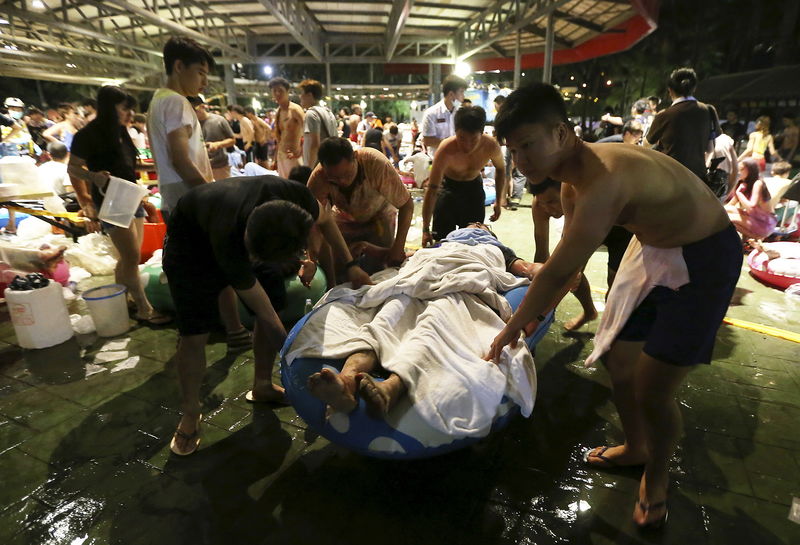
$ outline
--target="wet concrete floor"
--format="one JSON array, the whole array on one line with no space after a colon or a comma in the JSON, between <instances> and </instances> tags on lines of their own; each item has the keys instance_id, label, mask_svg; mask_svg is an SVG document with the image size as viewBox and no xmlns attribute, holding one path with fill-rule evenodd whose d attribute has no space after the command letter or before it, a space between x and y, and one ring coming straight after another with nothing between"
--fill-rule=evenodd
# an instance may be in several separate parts
<instances>
[{"instance_id":1,"label":"wet concrete floor","mask_svg":"<svg viewBox=\"0 0 800 545\"><path fill-rule=\"evenodd\" d=\"M731 326L720 328L713 364L693 371L679 395L685 433L673 463L669 522L661 532L640 534L630 521L640 475L636 470L602 471L586 469L580 458L584 448L619 442L621 434L605 370L583 368L596 322L577 335L567 336L560 325L579 310L574 297L568 296L557 312L557 322L537 348L538 399L531 419L520 419L471 448L434 459L404 463L380 461L355 455L315 435L291 408L254 407L243 400L252 379L252 351L230 358L220 337L207 348L209 366L205 386L202 450L185 460L171 456L168 445L178 419L178 390L172 361L177 336L173 329L138 327L117 340L83 336L48 350L21 351L5 312L0 328L0 544L348 544L496 544L785 544L800 543L800 525L787 520L793 496L800 496L800 345ZM751 279L744 270L729 316L800 332L800 303ZM533 253L529 207L505 212L494 227L500 238L528 259ZM586 269L593 286L604 287L606 254L597 252ZM419 241L419 231L412 231L411 243Z\"/></svg>"}]
</instances>

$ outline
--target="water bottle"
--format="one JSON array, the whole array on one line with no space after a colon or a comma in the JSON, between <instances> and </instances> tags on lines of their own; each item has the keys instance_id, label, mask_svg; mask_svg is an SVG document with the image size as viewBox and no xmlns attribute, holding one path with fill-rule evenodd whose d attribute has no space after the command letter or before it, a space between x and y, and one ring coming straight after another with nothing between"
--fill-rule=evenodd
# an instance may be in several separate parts
<instances>
[{"instance_id":1,"label":"water bottle","mask_svg":"<svg viewBox=\"0 0 800 545\"><path fill-rule=\"evenodd\" d=\"M313 308L313 304L311 299L310 298L306 298L304 308L304 315L306 315L311 312Z\"/></svg>"}]
</instances>

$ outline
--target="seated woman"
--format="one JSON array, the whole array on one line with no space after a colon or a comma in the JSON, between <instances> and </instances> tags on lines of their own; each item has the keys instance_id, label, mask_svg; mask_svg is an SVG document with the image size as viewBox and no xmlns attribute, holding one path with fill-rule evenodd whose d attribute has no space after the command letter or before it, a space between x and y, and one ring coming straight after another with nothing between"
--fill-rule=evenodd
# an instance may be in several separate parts
<instances>
[{"instance_id":1,"label":"seated woman","mask_svg":"<svg viewBox=\"0 0 800 545\"><path fill-rule=\"evenodd\" d=\"M357 394L364 399L368 413L375 418L384 418L397 401L408 392L408 387L397 373L390 373L385 381L375 381L372 375L382 370L378 356L374 350L365 350L356 352L348 356L340 373L325 368L309 377L307 386L310 392L329 406L328 412L352 412L358 405ZM513 250L501 244L489 228L481 223L474 223L465 228L453 231L443 240L443 244L454 242L471 245L488 244L498 247L503 255L506 271L520 277L533 278L541 265L527 262L516 256ZM376 249L369 246L362 246L362 250L368 253Z\"/></svg>"},{"instance_id":2,"label":"seated woman","mask_svg":"<svg viewBox=\"0 0 800 545\"><path fill-rule=\"evenodd\" d=\"M771 195L764 182L760 177L758 162L753 159L745 159L739 165L739 182L733 195L725 208L733 224L745 239L753 239L760 240L772 234L777 223L772 206L770 204Z\"/></svg>"}]
</instances>

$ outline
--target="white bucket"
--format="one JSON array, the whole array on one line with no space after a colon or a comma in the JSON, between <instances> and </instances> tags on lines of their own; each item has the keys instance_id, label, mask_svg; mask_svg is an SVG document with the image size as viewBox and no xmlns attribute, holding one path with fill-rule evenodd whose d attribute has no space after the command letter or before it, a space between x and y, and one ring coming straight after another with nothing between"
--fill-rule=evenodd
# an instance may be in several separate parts
<instances>
[{"instance_id":1,"label":"white bucket","mask_svg":"<svg viewBox=\"0 0 800 545\"><path fill-rule=\"evenodd\" d=\"M95 325L97 334L102 337L112 337L128 332L130 325L126 296L126 288L119 284L112 284L91 289L84 293L83 296Z\"/></svg>"},{"instance_id":2,"label":"white bucket","mask_svg":"<svg viewBox=\"0 0 800 545\"><path fill-rule=\"evenodd\" d=\"M69 315L64 299L61 285L52 281L46 287L27 291L20 291L7 288L4 293L19 345L24 348L35 349L51 347L64 342L73 336Z\"/></svg>"},{"instance_id":3,"label":"white bucket","mask_svg":"<svg viewBox=\"0 0 800 545\"><path fill-rule=\"evenodd\" d=\"M147 189L137 184L112 176L109 180L101 208L99 214L99 218L106 222L120 227L129 228L134 217L136 211L147 193Z\"/></svg>"}]
</instances>

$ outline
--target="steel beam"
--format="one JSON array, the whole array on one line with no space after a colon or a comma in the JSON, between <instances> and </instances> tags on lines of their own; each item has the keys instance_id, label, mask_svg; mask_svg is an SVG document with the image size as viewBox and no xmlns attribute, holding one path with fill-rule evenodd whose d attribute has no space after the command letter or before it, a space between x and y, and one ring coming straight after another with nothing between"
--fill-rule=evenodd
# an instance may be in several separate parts
<instances>
[{"instance_id":1,"label":"steel beam","mask_svg":"<svg viewBox=\"0 0 800 545\"><path fill-rule=\"evenodd\" d=\"M387 25L385 52L387 62L391 61L414 3L414 0L394 0Z\"/></svg>"},{"instance_id":2,"label":"steel beam","mask_svg":"<svg viewBox=\"0 0 800 545\"><path fill-rule=\"evenodd\" d=\"M559 10L554 10L554 14L560 19L595 32L601 33L605 31L604 27L601 25Z\"/></svg>"},{"instance_id":3,"label":"steel beam","mask_svg":"<svg viewBox=\"0 0 800 545\"><path fill-rule=\"evenodd\" d=\"M226 43L210 37L205 34L191 29L179 23L164 18L154 12L136 5L132 4L126 0L106 0L102 5L113 4L122 9L138 16L150 22L159 27L181 34L188 36L202 43L217 47L223 51L239 57L247 57L246 52L236 48L232 47Z\"/></svg>"},{"instance_id":4,"label":"steel beam","mask_svg":"<svg viewBox=\"0 0 800 545\"><path fill-rule=\"evenodd\" d=\"M518 0L512 3L512 10L503 9L508 0L498 0L483 12L467 21L456 30L456 34L460 35L459 40L465 49L458 54L457 60L462 61L474 55L498 40L523 28L531 23L565 4L571 0Z\"/></svg>"},{"instance_id":5,"label":"steel beam","mask_svg":"<svg viewBox=\"0 0 800 545\"><path fill-rule=\"evenodd\" d=\"M275 17L298 42L305 47L318 62L323 62L323 39L324 31L317 21L312 15L301 0L258 0L262 5Z\"/></svg>"},{"instance_id":6,"label":"steel beam","mask_svg":"<svg viewBox=\"0 0 800 545\"><path fill-rule=\"evenodd\" d=\"M95 52L84 49L44 41L25 38L4 33L2 36L2 40L25 45L69 53L74 55L92 58L107 61L114 64L125 63L123 64L153 69L156 64L121 56Z\"/></svg>"},{"instance_id":7,"label":"steel beam","mask_svg":"<svg viewBox=\"0 0 800 545\"><path fill-rule=\"evenodd\" d=\"M554 28L555 16L553 12L548 13L547 23L545 44L544 63L542 81L545 83L550 83L552 78L553 52L554 49L553 42L555 32Z\"/></svg>"}]
</instances>

